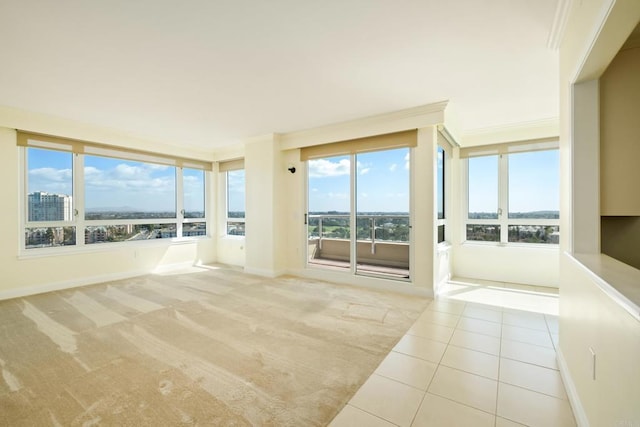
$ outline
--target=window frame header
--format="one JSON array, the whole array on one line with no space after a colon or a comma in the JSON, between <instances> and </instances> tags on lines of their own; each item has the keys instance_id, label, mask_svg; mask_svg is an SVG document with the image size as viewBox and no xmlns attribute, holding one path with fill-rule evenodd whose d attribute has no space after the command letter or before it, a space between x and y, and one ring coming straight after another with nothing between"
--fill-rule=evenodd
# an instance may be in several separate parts
<instances>
[{"instance_id":1,"label":"window frame header","mask_svg":"<svg viewBox=\"0 0 640 427\"><path fill-rule=\"evenodd\" d=\"M155 153L147 151L116 146L111 145L43 134L17 130L17 145L24 147L38 148L72 152L73 153L91 155L166 165L171 166L211 171L213 163L200 160Z\"/></svg>"}]
</instances>

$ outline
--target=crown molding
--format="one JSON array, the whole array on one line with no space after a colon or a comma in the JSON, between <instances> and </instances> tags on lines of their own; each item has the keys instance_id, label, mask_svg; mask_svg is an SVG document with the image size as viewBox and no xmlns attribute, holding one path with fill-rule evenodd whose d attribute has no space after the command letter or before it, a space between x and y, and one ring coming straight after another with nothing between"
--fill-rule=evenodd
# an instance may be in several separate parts
<instances>
[{"instance_id":1,"label":"crown molding","mask_svg":"<svg viewBox=\"0 0 640 427\"><path fill-rule=\"evenodd\" d=\"M559 137L559 117L519 123L473 130L464 133L459 141L462 147L466 147L479 146L491 144L522 141L546 138L555 138Z\"/></svg>"},{"instance_id":2,"label":"crown molding","mask_svg":"<svg viewBox=\"0 0 640 427\"><path fill-rule=\"evenodd\" d=\"M439 102L383 114L371 116L359 119L331 124L311 129L280 134L280 149L286 150L321 144L390 133L436 125L444 123L445 117L445 111L450 101Z\"/></svg>"},{"instance_id":3,"label":"crown molding","mask_svg":"<svg viewBox=\"0 0 640 427\"><path fill-rule=\"evenodd\" d=\"M0 126L12 129L18 129L31 132L105 144L120 147L140 149L147 151L179 156L196 158L205 161L212 161L212 151L199 146L195 146L187 144L174 144L164 141L151 140L132 133L57 116L29 111L7 106L0 105Z\"/></svg>"},{"instance_id":4,"label":"crown molding","mask_svg":"<svg viewBox=\"0 0 640 427\"><path fill-rule=\"evenodd\" d=\"M547 42L547 47L551 50L558 50L563 40L567 24L573 4L573 0L558 0L558 1L552 25L549 34Z\"/></svg>"}]
</instances>

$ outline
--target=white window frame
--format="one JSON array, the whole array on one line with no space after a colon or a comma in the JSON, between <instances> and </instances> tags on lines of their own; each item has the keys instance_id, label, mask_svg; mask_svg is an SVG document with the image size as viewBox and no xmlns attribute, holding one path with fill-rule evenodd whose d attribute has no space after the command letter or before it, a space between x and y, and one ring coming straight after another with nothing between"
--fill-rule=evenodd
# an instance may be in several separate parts
<instances>
[{"instance_id":1,"label":"white window frame","mask_svg":"<svg viewBox=\"0 0 640 427\"><path fill-rule=\"evenodd\" d=\"M444 219L437 219L437 187L435 192L436 222L436 241L438 245L448 246L451 239L450 219L452 216L452 198L452 165L451 160L453 156L453 148L450 142L440 133L438 133L438 141L435 155L436 175L437 173L437 148L442 148L444 152L443 164L444 172L444 189L443 187L444 195L443 207ZM444 226L444 240L441 242L437 242L438 236L438 226ZM437 175L434 181L437 186Z\"/></svg>"},{"instance_id":2,"label":"white window frame","mask_svg":"<svg viewBox=\"0 0 640 427\"><path fill-rule=\"evenodd\" d=\"M176 174L176 186L177 196L182 195L182 197L177 197L177 211L178 217L182 219L178 224L176 231L178 236L182 236L182 239L202 237L210 237L211 234L209 217L210 213L209 204L210 196L208 191L211 171L203 171L204 210L204 218L185 218L184 199L184 171L185 167L178 167ZM201 223L205 222L206 232L205 236L183 236L184 224L197 223ZM188 169L199 170L192 168L186 168Z\"/></svg>"},{"instance_id":3,"label":"white window frame","mask_svg":"<svg viewBox=\"0 0 640 427\"><path fill-rule=\"evenodd\" d=\"M558 247L558 244L550 243L535 243L513 242L508 242L508 232L509 226L560 226L560 219L542 219L508 218L509 209L508 205L509 187L509 154L495 154L498 158L498 205L497 207L498 219L469 219L469 158L462 159L462 177L465 189L464 196L464 216L462 234L464 243L471 243L475 244L508 246L546 247ZM467 225L500 225L500 242L469 240L466 238ZM516 153L528 152L524 150ZM553 148L544 151L551 151L555 148Z\"/></svg>"},{"instance_id":4,"label":"white window frame","mask_svg":"<svg viewBox=\"0 0 640 427\"><path fill-rule=\"evenodd\" d=\"M225 199L224 207L225 209L224 216L225 220L224 229L224 235L228 237L237 238L243 238L246 236L246 207L245 210L245 217L239 218L229 217L229 179L228 174L231 172L236 172L240 170L244 170L244 168L240 169L229 170L224 172L222 172L224 176L223 180ZM241 235L229 234L228 232L230 223L235 223L242 224L245 231L245 234ZM245 195L246 193L246 171L245 173Z\"/></svg>"},{"instance_id":5,"label":"white window frame","mask_svg":"<svg viewBox=\"0 0 640 427\"><path fill-rule=\"evenodd\" d=\"M66 150L46 147L32 146L19 146L20 176L19 186L21 200L20 207L19 252L21 257L54 256L63 253L86 252L100 250L107 250L123 246L150 244L182 242L211 237L210 224L209 191L210 171L204 170L204 188L205 218L184 218L183 201L183 166L175 166L176 176L176 217L167 218L126 219L106 220L85 220L84 191L85 187L84 176L84 159L85 155ZM72 180L74 213L72 221L28 221L28 152L29 148L36 148L69 153L72 157L73 176ZM160 239L116 242L108 242L97 244L86 244L84 235L86 227L122 225L139 225L142 224L174 224L176 228L176 237ZM26 248L25 229L30 228L50 228L53 227L75 227L75 245L37 248ZM206 235L182 237L183 223L196 223L203 221L206 225ZM146 163L155 163L143 158L128 158L124 155L118 158L122 160ZM89 154L96 157L104 157L97 154Z\"/></svg>"}]
</instances>

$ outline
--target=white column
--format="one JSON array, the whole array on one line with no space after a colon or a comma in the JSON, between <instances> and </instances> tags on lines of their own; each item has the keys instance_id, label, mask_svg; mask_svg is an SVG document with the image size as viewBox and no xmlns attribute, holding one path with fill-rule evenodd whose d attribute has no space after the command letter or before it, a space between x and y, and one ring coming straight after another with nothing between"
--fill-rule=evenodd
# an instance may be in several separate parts
<instances>
[{"instance_id":1,"label":"white column","mask_svg":"<svg viewBox=\"0 0 640 427\"><path fill-rule=\"evenodd\" d=\"M415 286L432 290L434 286L435 260L435 250L437 230L436 211L435 177L436 169L437 130L435 126L418 129L418 145L413 149L411 169L412 171L411 192L412 216L411 220L412 228L412 250L411 254L412 280Z\"/></svg>"},{"instance_id":2,"label":"white column","mask_svg":"<svg viewBox=\"0 0 640 427\"><path fill-rule=\"evenodd\" d=\"M245 252L246 256L245 267L245 272L271 277L278 276L284 272L284 248L287 233L284 222L284 204L287 196L283 190L283 180L287 171L283 164L282 156L276 134L270 134L265 136L254 138L245 143L245 166L246 208L245 219L246 223Z\"/></svg>"}]
</instances>

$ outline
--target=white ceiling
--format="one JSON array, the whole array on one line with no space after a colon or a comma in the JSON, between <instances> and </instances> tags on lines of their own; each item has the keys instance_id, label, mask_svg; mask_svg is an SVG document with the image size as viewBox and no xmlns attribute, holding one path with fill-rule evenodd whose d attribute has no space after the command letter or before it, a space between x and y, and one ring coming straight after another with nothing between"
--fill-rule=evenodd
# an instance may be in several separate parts
<instances>
[{"instance_id":1,"label":"white ceiling","mask_svg":"<svg viewBox=\"0 0 640 427\"><path fill-rule=\"evenodd\" d=\"M558 117L558 52L546 47L558 0L192 0L188 1L170 0L0 0L0 104L103 126L158 141L214 148L250 137L273 132L289 132L450 99L458 114L461 129L466 132Z\"/></svg>"}]
</instances>

